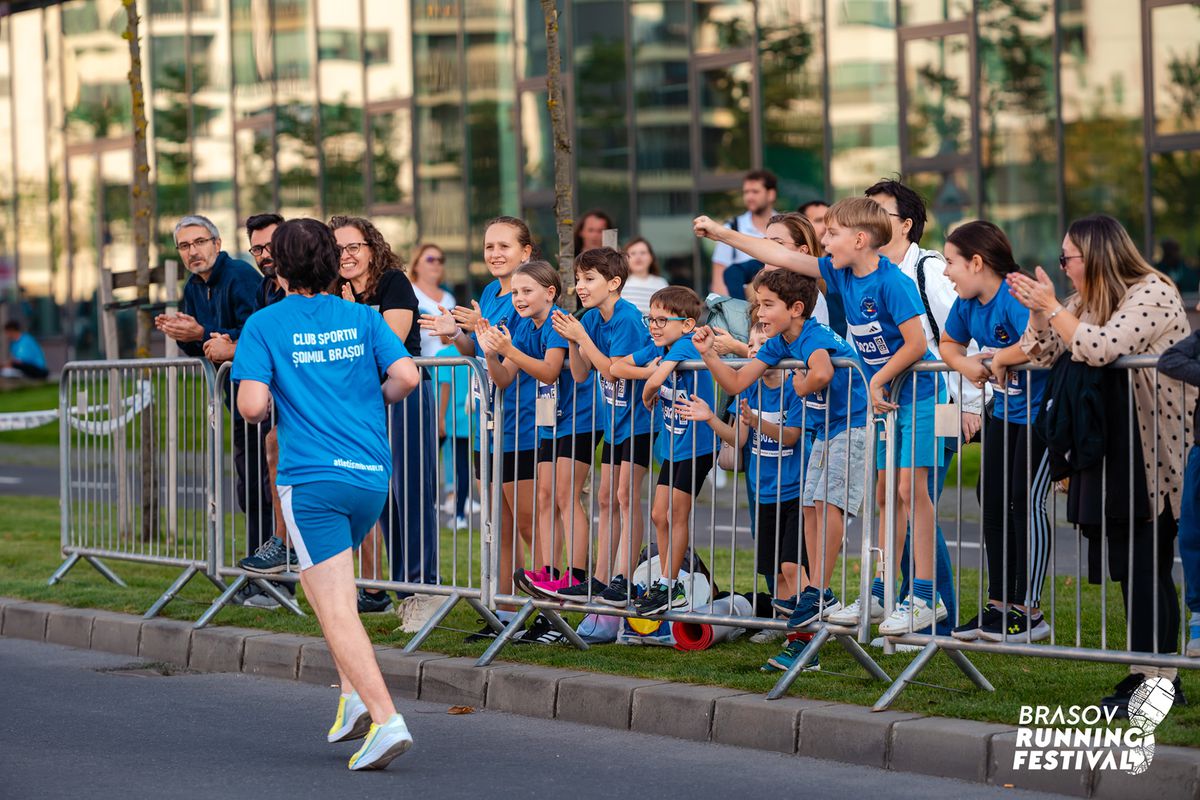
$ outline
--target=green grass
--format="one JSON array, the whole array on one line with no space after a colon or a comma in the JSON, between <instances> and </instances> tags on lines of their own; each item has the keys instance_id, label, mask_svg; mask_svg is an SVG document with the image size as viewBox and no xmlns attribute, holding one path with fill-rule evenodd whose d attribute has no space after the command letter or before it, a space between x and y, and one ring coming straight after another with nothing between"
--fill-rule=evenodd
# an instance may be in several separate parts
<instances>
[{"instance_id":1,"label":"green grass","mask_svg":"<svg viewBox=\"0 0 1200 800\"><path fill-rule=\"evenodd\" d=\"M1021 704L1064 705L1093 704L1127 673L1123 666L993 654L971 654L970 658L998 689L995 693L977 692L943 655L936 656L920 678L927 684L910 686L893 705L895 709L1015 725ZM57 501L42 498L12 497L0 499L0 511L6 523L0 528L0 595L141 614L176 576L174 570L114 561L108 562L129 585L126 590L108 583L84 563L77 566L59 586L46 587L46 579L59 563ZM502 654L503 660L691 683L717 685L766 694L776 678L757 671L778 645L756 645L743 640L698 653L680 653L668 648L601 645L582 653L565 647L510 646ZM822 650L822 673L800 676L791 694L814 699L871 705L886 687L865 679L858 665L834 643ZM1081 643L1091 646L1099 645L1099 587L1073 585L1071 578L1059 577L1055 583L1060 609L1055 622L1060 644L1074 644L1076 590L1082 598ZM319 636L315 618L310 615L300 618L281 612L238 607L223 609L215 623ZM456 656L478 657L485 644L465 644L461 633L480 626L470 608L461 604L447 620L447 628L434 632L423 648ZM1200 746L1200 706L1194 704L1173 709L1156 734L1159 743ZM188 620L197 619L215 595L212 585L197 577L166 610L164 616ZM393 614L363 616L368 632L377 644L401 646L411 637L399 632ZM1110 621L1108 647L1118 648L1125 637L1119 594L1110 584L1107 598ZM964 568L961 588L968 614L973 613L978 587L978 573ZM731 553L718 549L711 565L720 588L727 588ZM879 658L884 669L894 677L914 656L908 652ZM750 560L739 553L734 577L740 591L750 588ZM456 557L460 574L478 558L460 541ZM1200 698L1200 684L1191 671L1184 675L1185 690ZM443 571L448 570L454 557L449 546L443 550ZM857 577L858 563L849 561L851 584ZM710 558L709 550L701 546L701 557Z\"/></svg>"},{"instance_id":2,"label":"green grass","mask_svg":"<svg viewBox=\"0 0 1200 800\"><path fill-rule=\"evenodd\" d=\"M54 383L43 383L0 391L0 414L18 411L32 411L54 409L58 407L58 385ZM59 429L57 424L51 424L21 431L0 433L0 444L31 445L49 445L57 447L59 440Z\"/></svg>"}]
</instances>

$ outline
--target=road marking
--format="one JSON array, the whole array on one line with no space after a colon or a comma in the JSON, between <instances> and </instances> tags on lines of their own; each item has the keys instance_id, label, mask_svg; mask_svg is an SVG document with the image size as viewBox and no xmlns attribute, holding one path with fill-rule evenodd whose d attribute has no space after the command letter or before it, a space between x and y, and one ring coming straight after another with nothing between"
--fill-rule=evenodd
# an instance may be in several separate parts
<instances>
[{"instance_id":1,"label":"road marking","mask_svg":"<svg viewBox=\"0 0 1200 800\"><path fill-rule=\"evenodd\" d=\"M0 485L17 485L23 483L22 478L5 476L0 476Z\"/></svg>"}]
</instances>

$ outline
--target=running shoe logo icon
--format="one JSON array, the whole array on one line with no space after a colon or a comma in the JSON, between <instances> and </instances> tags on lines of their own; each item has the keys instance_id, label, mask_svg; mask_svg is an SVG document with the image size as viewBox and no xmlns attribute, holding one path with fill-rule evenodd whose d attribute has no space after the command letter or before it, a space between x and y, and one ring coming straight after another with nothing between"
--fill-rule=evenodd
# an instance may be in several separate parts
<instances>
[{"instance_id":1,"label":"running shoe logo icon","mask_svg":"<svg viewBox=\"0 0 1200 800\"><path fill-rule=\"evenodd\" d=\"M1132 765L1126 772L1136 775L1145 772L1149 767L1154 757L1155 741L1153 732L1165 718L1174 704L1175 692L1171 681L1162 677L1149 677L1133 691L1128 704L1128 715L1130 727L1138 729L1141 733L1141 742L1132 748L1130 753Z\"/></svg>"}]
</instances>

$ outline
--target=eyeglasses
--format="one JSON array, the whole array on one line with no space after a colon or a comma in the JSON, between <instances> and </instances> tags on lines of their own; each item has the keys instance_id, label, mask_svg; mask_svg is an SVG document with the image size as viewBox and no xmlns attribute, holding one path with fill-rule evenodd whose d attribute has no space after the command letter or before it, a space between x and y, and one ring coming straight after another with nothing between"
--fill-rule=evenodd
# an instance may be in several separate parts
<instances>
[{"instance_id":1,"label":"eyeglasses","mask_svg":"<svg viewBox=\"0 0 1200 800\"><path fill-rule=\"evenodd\" d=\"M1060 253L1058 260L1060 267L1065 269L1067 262L1072 259L1077 258L1082 258L1082 255L1075 255L1069 256Z\"/></svg>"},{"instance_id":2,"label":"eyeglasses","mask_svg":"<svg viewBox=\"0 0 1200 800\"><path fill-rule=\"evenodd\" d=\"M366 242L357 242L344 245L337 245L338 254L348 253L353 256L357 255L362 247L368 246Z\"/></svg>"},{"instance_id":3,"label":"eyeglasses","mask_svg":"<svg viewBox=\"0 0 1200 800\"><path fill-rule=\"evenodd\" d=\"M189 251L193 248L200 248L216 240L216 237L208 237L206 238L199 238L189 242L181 242L176 245L177 249L180 253L185 253Z\"/></svg>"},{"instance_id":4,"label":"eyeglasses","mask_svg":"<svg viewBox=\"0 0 1200 800\"><path fill-rule=\"evenodd\" d=\"M649 315L644 315L643 319L648 327L664 327L668 322L677 321L686 321L688 317L653 317Z\"/></svg>"},{"instance_id":5,"label":"eyeglasses","mask_svg":"<svg viewBox=\"0 0 1200 800\"><path fill-rule=\"evenodd\" d=\"M426 255L423 260L427 263L444 263L446 259L442 256Z\"/></svg>"},{"instance_id":6,"label":"eyeglasses","mask_svg":"<svg viewBox=\"0 0 1200 800\"><path fill-rule=\"evenodd\" d=\"M264 252L269 253L271 252L271 246L269 242L265 244L252 246L248 249L252 256L257 257L261 256Z\"/></svg>"}]
</instances>

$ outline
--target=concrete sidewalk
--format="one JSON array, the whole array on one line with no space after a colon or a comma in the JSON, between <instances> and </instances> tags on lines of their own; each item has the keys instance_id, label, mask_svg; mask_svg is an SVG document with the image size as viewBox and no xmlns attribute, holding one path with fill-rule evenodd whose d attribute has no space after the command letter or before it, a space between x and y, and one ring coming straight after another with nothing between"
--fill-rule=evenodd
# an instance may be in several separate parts
<instances>
[{"instance_id":1,"label":"concrete sidewalk","mask_svg":"<svg viewBox=\"0 0 1200 800\"><path fill-rule=\"evenodd\" d=\"M465 705L524 715L793 754L873 767L1081 797L1112 798L1153 797L1162 799L1200 796L1200 750L1158 746L1149 772L1136 776L1114 771L1015 771L1011 769L1016 727L895 712L875 713L865 707L792 698L768 702L763 696L720 687L672 683L526 665L500 664L477 669L473 660L426 652L407 655L395 648L377 647L377 655L388 684L395 696L451 705ZM138 616L0 598L1 635L139 657L204 672L239 672L327 685L337 681L330 653L322 639L231 627L192 628L189 622L161 619L144 621Z\"/></svg>"}]
</instances>

